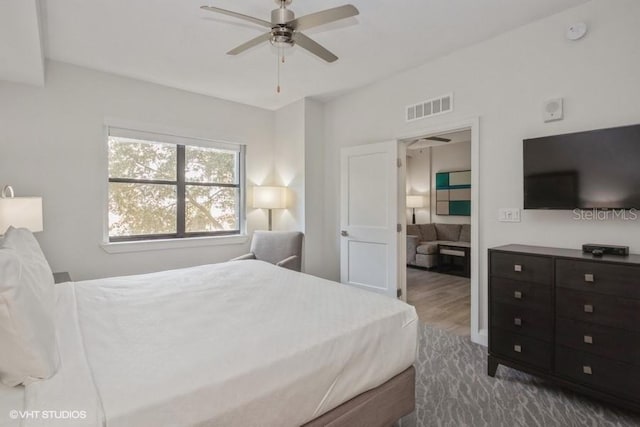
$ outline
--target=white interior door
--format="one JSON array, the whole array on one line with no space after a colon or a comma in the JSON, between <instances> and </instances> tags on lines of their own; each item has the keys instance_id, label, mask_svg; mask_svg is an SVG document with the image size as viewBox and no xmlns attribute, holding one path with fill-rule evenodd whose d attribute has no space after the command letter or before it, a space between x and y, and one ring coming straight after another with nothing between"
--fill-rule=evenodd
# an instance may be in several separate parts
<instances>
[{"instance_id":1,"label":"white interior door","mask_svg":"<svg viewBox=\"0 0 640 427\"><path fill-rule=\"evenodd\" d=\"M398 249L398 142L392 141L343 148L341 154L341 282L396 298L399 286Z\"/></svg>"}]
</instances>

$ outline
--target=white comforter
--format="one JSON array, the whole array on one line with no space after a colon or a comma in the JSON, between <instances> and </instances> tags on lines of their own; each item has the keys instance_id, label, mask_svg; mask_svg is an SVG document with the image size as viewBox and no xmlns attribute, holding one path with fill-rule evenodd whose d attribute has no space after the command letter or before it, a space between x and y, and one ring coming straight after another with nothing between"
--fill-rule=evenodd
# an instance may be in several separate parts
<instances>
[{"instance_id":1,"label":"white comforter","mask_svg":"<svg viewBox=\"0 0 640 427\"><path fill-rule=\"evenodd\" d=\"M299 426L363 392L379 385L410 366L414 362L417 339L417 317L413 308L397 300L273 266L259 261L239 261L143 275L81 282L58 285L58 331L61 343L62 369L52 379L26 386L25 410L85 410L83 419L28 419L24 425L119 426Z\"/></svg>"}]
</instances>

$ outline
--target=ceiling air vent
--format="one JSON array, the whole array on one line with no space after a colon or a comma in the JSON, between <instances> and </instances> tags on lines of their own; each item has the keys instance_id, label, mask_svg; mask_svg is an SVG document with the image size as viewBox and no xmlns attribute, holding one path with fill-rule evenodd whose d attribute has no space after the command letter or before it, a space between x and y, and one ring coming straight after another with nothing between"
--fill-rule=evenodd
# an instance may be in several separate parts
<instances>
[{"instance_id":1,"label":"ceiling air vent","mask_svg":"<svg viewBox=\"0 0 640 427\"><path fill-rule=\"evenodd\" d=\"M417 104L411 105L406 108L406 121L413 121L438 115L448 113L453 111L453 94L449 94L431 99Z\"/></svg>"}]
</instances>

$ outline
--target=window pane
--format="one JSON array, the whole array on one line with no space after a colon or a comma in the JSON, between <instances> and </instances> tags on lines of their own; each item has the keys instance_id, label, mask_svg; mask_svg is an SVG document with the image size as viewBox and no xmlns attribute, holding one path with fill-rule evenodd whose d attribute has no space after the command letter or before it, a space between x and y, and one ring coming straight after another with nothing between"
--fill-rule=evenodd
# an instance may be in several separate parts
<instances>
[{"instance_id":1,"label":"window pane","mask_svg":"<svg viewBox=\"0 0 640 427\"><path fill-rule=\"evenodd\" d=\"M209 148L190 146L186 146L185 149L185 176L187 182L202 182L232 184L238 184L237 171L237 152Z\"/></svg>"},{"instance_id":2,"label":"window pane","mask_svg":"<svg viewBox=\"0 0 640 427\"><path fill-rule=\"evenodd\" d=\"M120 236L176 233L176 202L177 198L176 186L172 185L114 183L109 183L109 237Z\"/></svg>"},{"instance_id":3,"label":"window pane","mask_svg":"<svg viewBox=\"0 0 640 427\"><path fill-rule=\"evenodd\" d=\"M238 218L239 208L239 188L220 187L186 186L186 232L202 232L239 230Z\"/></svg>"},{"instance_id":4,"label":"window pane","mask_svg":"<svg viewBox=\"0 0 640 427\"><path fill-rule=\"evenodd\" d=\"M159 180L176 180L177 149L176 145L109 136L109 174L110 178L125 178Z\"/></svg>"}]
</instances>

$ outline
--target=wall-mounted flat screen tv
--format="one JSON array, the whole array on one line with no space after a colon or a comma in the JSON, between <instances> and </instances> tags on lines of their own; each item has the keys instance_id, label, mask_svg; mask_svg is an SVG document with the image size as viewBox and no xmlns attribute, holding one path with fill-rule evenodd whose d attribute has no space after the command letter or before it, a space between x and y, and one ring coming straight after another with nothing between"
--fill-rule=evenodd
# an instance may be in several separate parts
<instances>
[{"instance_id":1,"label":"wall-mounted flat screen tv","mask_svg":"<svg viewBox=\"0 0 640 427\"><path fill-rule=\"evenodd\" d=\"M628 126L523 140L524 168L524 209L557 209L562 210L585 209L640 209L640 125Z\"/></svg>"}]
</instances>

